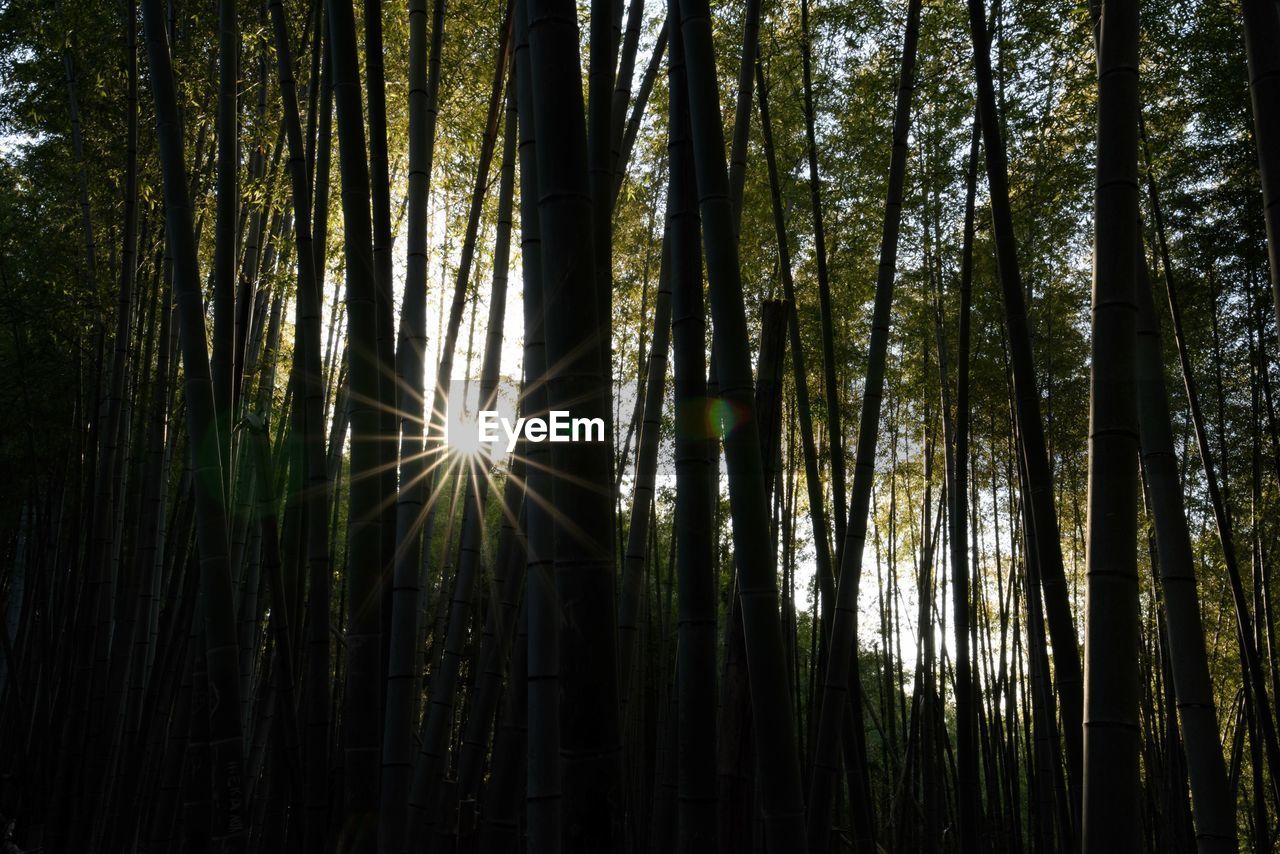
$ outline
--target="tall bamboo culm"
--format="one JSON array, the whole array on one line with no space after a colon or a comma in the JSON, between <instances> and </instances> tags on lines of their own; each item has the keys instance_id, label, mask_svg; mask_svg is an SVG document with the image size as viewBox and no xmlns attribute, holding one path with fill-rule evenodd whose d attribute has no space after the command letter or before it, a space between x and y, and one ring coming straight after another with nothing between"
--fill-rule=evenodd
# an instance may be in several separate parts
<instances>
[{"instance_id":1,"label":"tall bamboo culm","mask_svg":"<svg viewBox=\"0 0 1280 854\"><path fill-rule=\"evenodd\" d=\"M1086 553L1088 596L1085 648L1084 768L1081 848L1086 852L1134 850L1141 846L1139 759L1139 694L1142 675L1137 655L1117 655L1117 650L1139 648L1139 586L1137 562L1138 436L1135 375L1136 265L1138 244L1138 4L1129 0L1103 0L1098 45L1098 111L1089 442L1089 478Z\"/></svg>"}]
</instances>

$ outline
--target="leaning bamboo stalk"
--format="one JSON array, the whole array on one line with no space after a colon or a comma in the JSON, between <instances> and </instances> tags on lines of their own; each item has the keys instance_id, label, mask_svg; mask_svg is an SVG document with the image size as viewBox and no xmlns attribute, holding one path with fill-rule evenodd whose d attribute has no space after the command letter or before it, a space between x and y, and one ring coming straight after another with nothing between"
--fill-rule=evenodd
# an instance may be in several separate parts
<instances>
[{"instance_id":1,"label":"leaning bamboo stalk","mask_svg":"<svg viewBox=\"0 0 1280 854\"><path fill-rule=\"evenodd\" d=\"M997 261L1012 368L1017 427L1029 476L1031 518L1037 528L1035 535L1048 629L1053 643L1055 663L1053 675L1061 713L1073 813L1078 814L1083 752L1081 667L1078 644L1063 565L1052 479L1040 411L1040 394L1036 377L1009 192L1008 163L991 67L990 46L984 0L968 0L970 26Z\"/></svg>"},{"instance_id":2,"label":"leaning bamboo stalk","mask_svg":"<svg viewBox=\"0 0 1280 854\"><path fill-rule=\"evenodd\" d=\"M836 359L834 347L834 322L818 161L815 125L816 119L813 97L811 50L809 28L809 1L801 0L801 48L808 169L808 177L819 303L827 440L834 509L836 556L838 561L844 545L847 523L846 468L840 419L841 397L836 371Z\"/></svg>"},{"instance_id":3,"label":"leaning bamboo stalk","mask_svg":"<svg viewBox=\"0 0 1280 854\"><path fill-rule=\"evenodd\" d=\"M216 446L217 421L206 346L204 312L175 85L162 8L158 0L145 0L142 6L160 146L166 211L173 254L188 425L196 494L197 522L207 641L207 680L220 701L210 716L210 744L213 775L213 820L209 838L216 851L238 851L244 849L243 784L243 741L239 717L238 650L233 616L232 589L227 556L227 524L222 465L200 450Z\"/></svg>"},{"instance_id":4,"label":"leaning bamboo stalk","mask_svg":"<svg viewBox=\"0 0 1280 854\"><path fill-rule=\"evenodd\" d=\"M311 176L313 169L304 146L283 0L274 0L269 5L277 62L277 72L283 107L296 248L297 282L294 358L300 361L301 402L295 402L302 425L302 459L307 487L304 496L306 542L305 547L310 592L304 696L306 723L304 760L307 815L304 821L304 835L314 840L322 835L327 754L323 740L327 729L324 685L328 679L329 574L328 525L329 482L325 463L324 394L321 358L321 272L317 269L319 257L312 227L313 204ZM311 80L312 91L323 87L320 80ZM326 46L317 32L317 51ZM326 93L325 112L332 107Z\"/></svg>"},{"instance_id":5,"label":"leaning bamboo stalk","mask_svg":"<svg viewBox=\"0 0 1280 854\"><path fill-rule=\"evenodd\" d=\"M719 393L741 416L724 441L739 584L738 588L748 660L752 662L750 690L755 726L767 844L771 851L804 850L804 809L794 723L787 695L786 663L778 616L778 594L773 552L768 543L768 510L758 427L753 409L753 383L741 277L725 157L724 133L720 118L710 11L705 0L680 0L671 4L670 22L681 27L687 72L692 143L712 319L716 331L713 345Z\"/></svg>"},{"instance_id":6,"label":"leaning bamboo stalk","mask_svg":"<svg viewBox=\"0 0 1280 854\"><path fill-rule=\"evenodd\" d=\"M734 112L734 123L730 149L729 181L735 228L735 232L740 238L742 205L747 165L747 147L750 134L755 67L759 55L760 0L747 0L743 20L743 27Z\"/></svg>"},{"instance_id":7,"label":"leaning bamboo stalk","mask_svg":"<svg viewBox=\"0 0 1280 854\"><path fill-rule=\"evenodd\" d=\"M379 433L384 439L379 445L380 458L378 472L381 493L385 498L378 508L380 553L384 570L380 579L379 660L379 680L384 696L387 683L393 611L394 570L396 535L397 450L396 443L389 438L397 435L398 422L396 406L398 395L395 370L396 332L393 319L391 184L388 145L388 122L383 35L383 0L363 0L364 79L367 96L368 142L371 193L377 341ZM379 754L381 750L383 717L378 716Z\"/></svg>"},{"instance_id":8,"label":"leaning bamboo stalk","mask_svg":"<svg viewBox=\"0 0 1280 854\"><path fill-rule=\"evenodd\" d=\"M431 554L435 526L435 516L444 483L443 468L448 400L458 336L464 312L492 159L498 135L502 101L503 82L507 77L511 35L512 0L508 0L504 10L489 97L484 132L467 214L467 224L460 253L448 316L443 335L439 337L440 353L430 411L427 412L425 458L428 474L425 483L426 507L422 524L422 549L424 556Z\"/></svg>"},{"instance_id":9,"label":"leaning bamboo stalk","mask_svg":"<svg viewBox=\"0 0 1280 854\"><path fill-rule=\"evenodd\" d=\"M637 667L635 650L638 631L637 619L640 611L641 588L650 530L650 506L654 496L671 330L671 292L668 230L664 229L658 286L653 315L654 334L648 357L643 405L633 497L620 587L618 624L619 642L620 697L624 710L628 702Z\"/></svg>"},{"instance_id":10,"label":"leaning bamboo stalk","mask_svg":"<svg viewBox=\"0 0 1280 854\"><path fill-rule=\"evenodd\" d=\"M768 92L762 64L757 64L756 72L764 147L769 173L773 218L778 246L780 275L784 289L784 297L790 304L788 327L795 406L799 419L814 544L817 582L822 604L821 617L825 622L829 617L829 610L834 601L834 583L824 497L819 473L812 415L792 270L791 252L786 227L768 104Z\"/></svg>"},{"instance_id":11,"label":"leaning bamboo stalk","mask_svg":"<svg viewBox=\"0 0 1280 854\"><path fill-rule=\"evenodd\" d=\"M639 89L636 96L632 111L621 137L621 149L615 160L613 168L613 196L615 206L626 174L626 169L639 132L641 121L653 87L668 40L669 26L665 22L659 32Z\"/></svg>"},{"instance_id":12,"label":"leaning bamboo stalk","mask_svg":"<svg viewBox=\"0 0 1280 854\"><path fill-rule=\"evenodd\" d=\"M1149 176L1152 210L1171 321L1194 437L1204 474L1232 599L1242 666L1246 674L1246 700L1257 709L1257 727L1265 748L1269 768L1280 769L1280 742L1277 738L1274 718L1255 634L1253 618L1243 583L1235 548L1233 520L1225 499L1215 458L1211 449L1182 321L1180 302L1171 264L1158 197L1152 191L1154 184ZM1273 799L1280 804L1280 770L1270 775Z\"/></svg>"},{"instance_id":13,"label":"leaning bamboo stalk","mask_svg":"<svg viewBox=\"0 0 1280 854\"><path fill-rule=\"evenodd\" d=\"M115 342L103 450L99 458L98 491L106 503L93 502L90 551L98 579L107 583L107 589L94 584L98 619L94 647L94 683L90 695L90 732L88 776L90 791L87 830L96 819L111 758L105 752L112 738L108 738L102 728L113 724L119 711L114 702L102 709L103 695L120 684L127 668L137 601L135 596L126 602L128 633L122 627L112 632L109 589L114 571L109 557L115 539L110 530L116 501L126 499L123 481L113 485L111 473L119 455L117 436L123 425L122 399L129 352L128 323L133 308L138 249L138 116L135 18L126 20L129 76L125 136L124 214ZM68 88L75 125L73 133L78 160L83 158L71 55L69 49L65 55L68 72ZM92 253L92 228L87 216L87 189L81 185L87 255ZM136 573L136 567L121 565L119 575ZM143 359L141 371L149 367L149 359ZM108 650L116 650L108 661ZM79 175L85 177L83 164Z\"/></svg>"},{"instance_id":14,"label":"leaning bamboo stalk","mask_svg":"<svg viewBox=\"0 0 1280 854\"><path fill-rule=\"evenodd\" d=\"M1143 466L1148 486L1147 497L1154 520L1160 579L1176 701L1191 788L1198 851L1236 851L1235 807L1227 798L1229 792L1221 748L1195 576L1192 548L1170 420L1159 331L1144 253L1138 259L1137 396Z\"/></svg>"},{"instance_id":15,"label":"leaning bamboo stalk","mask_svg":"<svg viewBox=\"0 0 1280 854\"><path fill-rule=\"evenodd\" d=\"M630 100L636 59L644 14L644 0L630 0L627 11L626 26L622 39L618 69L613 90L609 131L611 172L616 173L620 165L621 148L626 127L627 107ZM616 191L612 190L614 180L611 174L609 179L611 191L610 204L616 203Z\"/></svg>"},{"instance_id":16,"label":"leaning bamboo stalk","mask_svg":"<svg viewBox=\"0 0 1280 854\"><path fill-rule=\"evenodd\" d=\"M829 637L828 658L816 736L808 818L811 851L828 850L831 826L831 805L846 699L860 721L861 686L850 678L857 675L855 649L858 589L866 534L885 375L885 368L900 228L920 14L920 0L912 0L908 6L894 117L893 142L870 341L848 522L840 557L840 566ZM866 833L871 830L870 806L865 797L854 808L864 811L859 823Z\"/></svg>"}]
</instances>

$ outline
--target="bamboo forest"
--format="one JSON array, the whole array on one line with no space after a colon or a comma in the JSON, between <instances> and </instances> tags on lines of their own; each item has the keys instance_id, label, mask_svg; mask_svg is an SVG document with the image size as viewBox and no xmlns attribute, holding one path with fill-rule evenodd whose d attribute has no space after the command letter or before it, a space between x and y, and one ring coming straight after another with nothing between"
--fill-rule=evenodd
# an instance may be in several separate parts
<instances>
[{"instance_id":1,"label":"bamboo forest","mask_svg":"<svg viewBox=\"0 0 1280 854\"><path fill-rule=\"evenodd\" d=\"M1280 1L1255 0L0 0L0 853L797 854L804 852L1274 852L1280 849L1280 521Z\"/></svg>"}]
</instances>

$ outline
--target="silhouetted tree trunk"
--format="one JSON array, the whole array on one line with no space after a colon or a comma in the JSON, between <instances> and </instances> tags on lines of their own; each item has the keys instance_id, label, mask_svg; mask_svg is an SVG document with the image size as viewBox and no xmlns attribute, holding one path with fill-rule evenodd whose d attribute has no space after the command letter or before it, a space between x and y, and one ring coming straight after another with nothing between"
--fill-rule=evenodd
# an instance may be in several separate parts
<instances>
[{"instance_id":1,"label":"silhouetted tree trunk","mask_svg":"<svg viewBox=\"0 0 1280 854\"><path fill-rule=\"evenodd\" d=\"M676 502L674 524L679 608L676 673L678 810L676 819L678 850L690 853L716 850L716 585L714 575L712 512L715 493L710 456L713 439L707 432L706 341L697 201L689 126L688 96L682 29L672 31L669 49L669 84L670 89L668 223L670 233L675 425Z\"/></svg>"},{"instance_id":2,"label":"silhouetted tree trunk","mask_svg":"<svg viewBox=\"0 0 1280 854\"><path fill-rule=\"evenodd\" d=\"M960 849L964 852L976 852L981 831L985 829L981 811L975 713L981 713L975 702L975 678L970 640L972 622L968 530L969 468L971 324L976 177L980 138L979 118L975 110L973 133L969 152L961 268L954 440L951 467L953 472L949 495L951 504L950 533L956 647L955 690ZM980 556L975 547L974 560Z\"/></svg>"},{"instance_id":3,"label":"silhouetted tree trunk","mask_svg":"<svg viewBox=\"0 0 1280 854\"><path fill-rule=\"evenodd\" d=\"M1143 465L1148 486L1148 500L1154 520L1163 608L1166 616L1173 680L1191 788L1198 851L1236 851L1236 829L1219 739L1219 729L1214 704L1188 527L1170 421L1159 332L1147 272L1145 255L1138 246L1137 398Z\"/></svg>"},{"instance_id":4,"label":"silhouetted tree trunk","mask_svg":"<svg viewBox=\"0 0 1280 854\"><path fill-rule=\"evenodd\" d=\"M381 506L385 497L379 466L382 462L381 375L378 341L378 281L373 248L374 239L370 208L371 186L366 150L354 13L350 0L327 0L338 130L345 248L350 440L350 493L346 561L346 659L342 722L344 821L339 833L355 851L372 851L376 845L381 705L380 655L382 573Z\"/></svg>"},{"instance_id":5,"label":"silhouetted tree trunk","mask_svg":"<svg viewBox=\"0 0 1280 854\"><path fill-rule=\"evenodd\" d=\"M1081 669L1078 644L1065 577L1051 475L1040 412L1040 395L1036 377L1009 197L1008 164L991 71L990 50L984 0L969 0L968 7L997 261L1012 368L1018 432L1029 478L1029 497L1048 627L1055 656L1054 684L1061 712L1072 810L1078 816L1083 756Z\"/></svg>"},{"instance_id":6,"label":"silhouetted tree trunk","mask_svg":"<svg viewBox=\"0 0 1280 854\"><path fill-rule=\"evenodd\" d=\"M241 204L238 179L239 159L238 131L239 33L236 5L232 0L219 0L218 11L219 25L219 85L217 109L217 183L213 285L212 376L219 423L219 453L223 471L228 474L232 471L230 431L233 419L232 404L234 375L233 322L235 311L236 267L238 255L237 215ZM223 486L227 491L224 501L231 502L231 485L229 477Z\"/></svg>"},{"instance_id":7,"label":"silhouetted tree trunk","mask_svg":"<svg viewBox=\"0 0 1280 854\"><path fill-rule=\"evenodd\" d=\"M609 436L600 441L552 445L551 514L553 519L556 589L561 611L560 673L561 759L565 800L565 846L572 851L612 850L619 835L622 809L614 589L614 562ZM576 7L565 0L527 0L527 12L538 179L548 396L550 410L573 408L576 417L597 418L611 424L606 356L609 351L610 317L600 315L604 298L600 293L594 232L586 128L583 108Z\"/></svg>"},{"instance_id":8,"label":"silhouetted tree trunk","mask_svg":"<svg viewBox=\"0 0 1280 854\"><path fill-rule=\"evenodd\" d=\"M1169 413L1159 329L1145 253L1139 243L1137 302L1138 310L1138 408L1143 464L1154 523L1175 693L1192 794L1198 849L1203 850L1236 850L1236 828L1223 759L1196 586L1190 536ZM1141 115L1139 125L1147 167L1147 188L1156 230L1156 247L1162 266L1168 263L1160 204ZM1166 283L1170 271L1165 267Z\"/></svg>"},{"instance_id":9,"label":"silhouetted tree trunk","mask_svg":"<svg viewBox=\"0 0 1280 854\"><path fill-rule=\"evenodd\" d=\"M624 553L618 617L620 696L625 711L629 700L637 668L636 647L644 571L648 550L652 504L654 497L671 331L672 312L671 301L670 225L664 228L658 287L654 310L654 333L647 360L642 423L639 436L634 488L626 548Z\"/></svg>"},{"instance_id":10,"label":"silhouetted tree trunk","mask_svg":"<svg viewBox=\"0 0 1280 854\"><path fill-rule=\"evenodd\" d=\"M778 245L780 276L784 289L784 297L791 305L788 321L788 331L791 354L793 388L796 396L795 407L798 416L804 452L805 477L808 494L816 561L816 575L824 621L829 619L829 609L834 601L834 583L825 507L818 464L804 356L797 311L789 242L787 236L769 113L767 87L762 64L757 64L756 72L765 155L769 170L773 217Z\"/></svg>"},{"instance_id":11,"label":"silhouetted tree trunk","mask_svg":"<svg viewBox=\"0 0 1280 854\"><path fill-rule=\"evenodd\" d=\"M738 414L737 423L724 439L745 648L752 667L750 684L767 846L771 852L804 850L803 804L793 716L787 697L786 664L778 616L778 594L773 551L769 543L768 510L753 387L745 311L717 91L710 11L705 0L680 0L670 6L669 21L680 24L687 68L692 144L714 333L713 345L719 394Z\"/></svg>"},{"instance_id":12,"label":"silhouetted tree trunk","mask_svg":"<svg viewBox=\"0 0 1280 854\"><path fill-rule=\"evenodd\" d=\"M327 713L325 686L328 680L328 594L330 567L328 537L329 484L324 460L325 436L320 314L322 301L317 245L313 239L311 174L315 167L308 159L299 112L285 8L280 0L271 0L270 9L289 156L288 161L296 245L297 286L294 351L301 364L297 376L300 399L292 405L301 409L302 451L301 462L307 488L303 496L306 538L302 546L308 570L311 601L308 633L306 683L315 682L306 692L309 704L321 697L320 709L308 704L304 760L307 776L304 784L309 810L305 833L323 834L319 824L323 817L309 814L323 811L324 781L327 774L326 749L313 731L319 716ZM320 87L319 79L309 81L312 91Z\"/></svg>"},{"instance_id":13,"label":"silhouetted tree trunk","mask_svg":"<svg viewBox=\"0 0 1280 854\"><path fill-rule=\"evenodd\" d=\"M209 690L219 697L208 718L213 800L209 840L214 851L244 851L243 740L239 716L238 652L227 551L228 539L221 461L207 450L216 446L217 427L216 406L210 377L201 287L176 92L163 13L159 0L145 0L142 6L157 125L169 239L174 262L175 299L177 303L191 461L196 498L196 519L206 642L205 665Z\"/></svg>"},{"instance_id":14,"label":"silhouetted tree trunk","mask_svg":"<svg viewBox=\"0 0 1280 854\"><path fill-rule=\"evenodd\" d=\"M557 606L554 570L554 538L550 449L546 443L531 443L527 449L526 529L527 533L527 669L526 673L527 721L526 816L528 850L533 854L557 854L561 851L562 819L560 696L560 614ZM514 22L520 163L521 250L524 294L524 413L545 418L549 409L546 376L548 366L545 343L542 243L539 210L540 181L538 144L534 119L534 79L529 41L530 23L526 0L515 0Z\"/></svg>"},{"instance_id":15,"label":"silhouetted tree trunk","mask_svg":"<svg viewBox=\"0 0 1280 854\"><path fill-rule=\"evenodd\" d=\"M736 236L740 237L742 206L747 164L747 152L751 123L754 72L759 53L760 0L747 0L745 7L741 51L735 104L733 133L731 139L729 174L730 190Z\"/></svg>"},{"instance_id":16,"label":"silhouetted tree trunk","mask_svg":"<svg viewBox=\"0 0 1280 854\"><path fill-rule=\"evenodd\" d=\"M1121 0L1103 0L1098 51L1098 135L1095 202L1095 235L1090 396L1088 522L1087 543L1088 603L1085 653L1087 696L1084 718L1084 768L1081 847L1087 852L1140 847L1139 713L1140 685L1137 550L1138 483L1134 461L1138 449L1135 374L1135 294L1138 229L1137 140L1138 94L1138 4Z\"/></svg>"},{"instance_id":17,"label":"silhouetted tree trunk","mask_svg":"<svg viewBox=\"0 0 1280 854\"><path fill-rule=\"evenodd\" d=\"M1181 309L1169 257L1160 207L1152 206L1172 325L1197 449L1204 470L1206 490L1210 499L1231 593L1245 685L1245 703L1256 712L1255 724L1264 746L1269 768L1276 769L1270 775L1273 800L1280 805L1280 743L1277 738L1271 703L1267 690L1248 597L1244 588L1234 544L1233 522L1220 484L1217 466L1209 441L1182 323Z\"/></svg>"},{"instance_id":18,"label":"silhouetted tree trunk","mask_svg":"<svg viewBox=\"0 0 1280 854\"><path fill-rule=\"evenodd\" d=\"M306 417L308 435L304 437L307 482L309 486L306 511L307 529L308 583L306 626L306 660L302 694L305 711L304 757L306 794L303 836L304 850L324 845L329 817L329 776L330 726L329 710L331 594L332 570L336 557L330 549L329 534L337 532L329 517L336 485L329 476L328 457L334 447L325 443L328 393L325 373L310 376L309 361L304 366L304 395L319 390L319 418L313 422L310 408ZM303 326L318 338L320 327L320 304L324 291L332 138L332 57L327 25L329 12L321 8L316 11L322 22L317 25L320 48L319 111L314 165L313 230L316 312ZM334 300L330 336L334 335L340 301ZM334 415L335 428L345 428L345 411Z\"/></svg>"},{"instance_id":19,"label":"silhouetted tree trunk","mask_svg":"<svg viewBox=\"0 0 1280 854\"><path fill-rule=\"evenodd\" d=\"M801 0L801 49L810 200L813 221L814 257L817 272L823 361L824 392L834 508L836 553L838 561L845 542L847 519L847 502L843 440L840 418L841 395L836 373L836 360L834 346L834 325L821 194L821 185L818 166L812 79L808 0Z\"/></svg>"},{"instance_id":20,"label":"silhouetted tree trunk","mask_svg":"<svg viewBox=\"0 0 1280 854\"><path fill-rule=\"evenodd\" d=\"M432 7L432 33L429 57L427 51L426 0L415 0L409 10L410 54L408 201L406 278L396 359L397 403L400 437L400 486L397 500L391 626L383 739L382 793L384 798L379 831L381 850L398 854L407 846L407 800L413 772L412 728L419 682L418 617L420 596L419 578L426 481L432 478L424 452L423 434L426 424L424 374L428 250L427 241L428 209L434 154L445 0L434 0Z\"/></svg>"},{"instance_id":21,"label":"silhouetted tree trunk","mask_svg":"<svg viewBox=\"0 0 1280 854\"><path fill-rule=\"evenodd\" d=\"M616 205L625 175L625 168L630 158L639 130L641 120L659 70L661 60L666 49L670 26L665 22L656 37L656 41L634 102L630 117L626 123L625 130L621 130L620 149L614 164L613 183L614 204ZM620 77L619 86L623 82Z\"/></svg>"},{"instance_id":22,"label":"silhouetted tree trunk","mask_svg":"<svg viewBox=\"0 0 1280 854\"><path fill-rule=\"evenodd\" d=\"M1257 151L1262 189L1273 301L1277 319L1280 324L1280 15L1273 4L1265 0L1241 0L1253 117L1254 141Z\"/></svg>"}]
</instances>

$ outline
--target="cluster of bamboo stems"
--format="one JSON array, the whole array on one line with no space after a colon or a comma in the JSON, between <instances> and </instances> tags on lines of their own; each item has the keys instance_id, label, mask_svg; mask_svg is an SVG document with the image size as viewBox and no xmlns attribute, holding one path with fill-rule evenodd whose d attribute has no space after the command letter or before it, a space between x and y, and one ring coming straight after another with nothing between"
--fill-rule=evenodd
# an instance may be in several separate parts
<instances>
[{"instance_id":1,"label":"cluster of bamboo stems","mask_svg":"<svg viewBox=\"0 0 1280 854\"><path fill-rule=\"evenodd\" d=\"M1140 118L1137 2L1096 0L1097 150L1085 609L1074 610L1014 223L985 2L968 0L976 100L967 160L958 317L945 317L940 202L927 196L922 233L934 337L921 343L942 395L924 418L922 481L898 470L909 422L886 382L912 128L922 1L906 2L875 289L852 456L845 433L812 81L808 0L800 0L807 179L820 332L820 389L810 390L784 195L760 40L761 0L746 0L730 141L727 147L709 0L672 0L634 93L646 3L592 0L585 85L574 1L505 0L479 152L432 388L426 387L430 191L448 14L445 0L410 0L405 290L395 324L392 195L382 3L327 0L302 11L271 0L260 11L271 42L241 67L241 5L218 0L218 102L213 127L186 128L171 52L179 35L162 0L140 0L163 204L139 202L137 13L131 2L124 21L129 91L118 313L76 407L81 439L42 502L24 508L6 584L0 736L19 790L2 793L31 851L519 851L1137 850L1170 846L1236 851L1238 782L1246 740L1253 777L1249 839L1266 851L1280 807L1280 751L1273 703L1280 690L1265 562L1256 541L1250 598L1181 323L1179 287ZM610 424L608 441L519 447L505 470L449 452L443 436L462 323L473 298L486 197L496 183L496 231L478 387L482 408L498 394L512 241L518 241L523 315L522 415L566 409ZM666 73L665 205L657 275L631 424L613 424L614 223L633 150L659 74ZM1164 370L1154 283L1163 282L1198 451L1231 588L1243 688L1236 708L1216 710ZM974 259L983 171L1001 302L1009 405L1003 447L975 448L970 412ZM1270 0L1243 0L1273 288L1280 320L1280 21ZM748 146L758 129L767 168L780 286L751 335L739 250ZM281 117L274 148L249 155L250 182L287 187L287 199L243 193L240 89L256 74L259 118ZM324 321L332 171L339 177L345 298ZM795 609L801 479L816 567L812 613ZM1153 611L1140 609L1139 520L1152 519ZM674 454L674 508L660 532L658 459ZM898 569L903 549L914 567L918 614L901 614ZM874 626L858 626L864 567L875 566ZM207 194L214 198L208 300L200 253ZM81 182L87 277L96 276L94 220ZM65 54L76 153L82 158L73 52ZM1254 409L1272 411L1266 368L1256 371ZM732 430L712 430L711 399L736 415ZM919 645L910 674L900 648L913 619ZM724 590L718 529L725 508L730 551ZM669 353L674 442L663 443ZM918 532L897 531L899 506L919 513ZM887 531L874 514L873 489L889 499ZM1265 352L1263 306L1255 305L1257 349ZM1232 720L1225 762L1219 713ZM1254 434L1255 491L1264 453Z\"/></svg>"}]
</instances>

